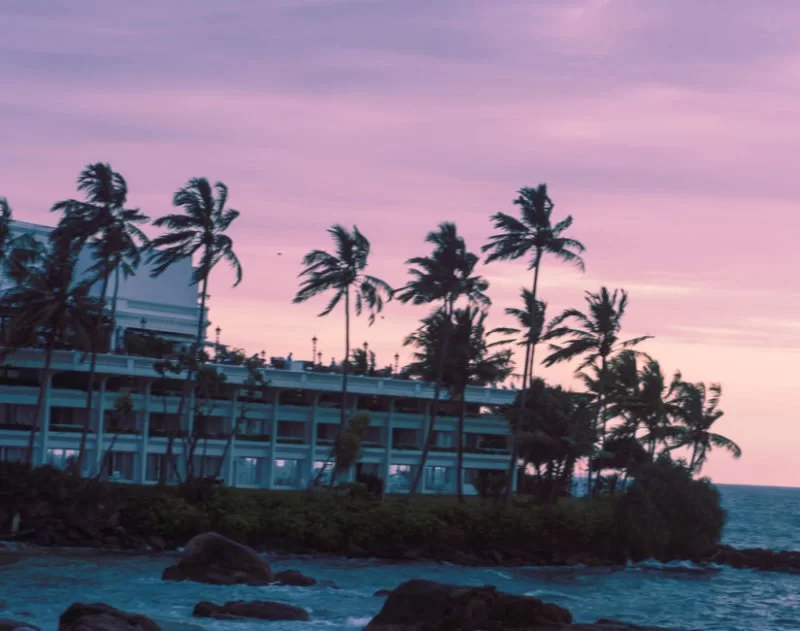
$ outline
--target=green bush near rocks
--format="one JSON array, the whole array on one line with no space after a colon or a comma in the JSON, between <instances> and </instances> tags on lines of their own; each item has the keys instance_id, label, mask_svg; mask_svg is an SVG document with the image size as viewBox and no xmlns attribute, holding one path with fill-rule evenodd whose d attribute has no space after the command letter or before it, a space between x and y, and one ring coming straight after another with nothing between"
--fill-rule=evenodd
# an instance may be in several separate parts
<instances>
[{"instance_id":1,"label":"green bush near rocks","mask_svg":"<svg viewBox=\"0 0 800 631\"><path fill-rule=\"evenodd\" d=\"M176 487L135 486L77 479L52 468L27 469L18 465L0 464L0 505L14 510L0 509L0 536L9 531L14 511L21 515L22 530L30 534L32 540L56 545L98 543L65 539L64 534L77 520L83 524L81 532L96 532L105 545L110 539L126 547L135 538L145 542L156 535L170 547L179 547L196 534L212 530L257 548L276 551L367 555L386 558L431 558L469 563L547 564L574 563L616 563L653 557L660 560L706 558L714 553L720 538L724 517L717 490L707 481L695 481L679 467L657 463L641 472L625 495L565 499L549 507L522 503L507 509L481 500L459 505L450 498L422 497L410 505L402 498L387 497L381 501L323 493L289 492L210 487L199 493ZM42 529L52 530L52 536L35 538Z\"/></svg>"}]
</instances>

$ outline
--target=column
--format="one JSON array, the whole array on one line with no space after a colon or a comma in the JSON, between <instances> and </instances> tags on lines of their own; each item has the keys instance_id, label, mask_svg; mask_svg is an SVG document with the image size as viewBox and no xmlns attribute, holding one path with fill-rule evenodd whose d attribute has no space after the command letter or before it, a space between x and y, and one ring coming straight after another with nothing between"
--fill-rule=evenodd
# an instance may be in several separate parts
<instances>
[{"instance_id":1,"label":"column","mask_svg":"<svg viewBox=\"0 0 800 631\"><path fill-rule=\"evenodd\" d=\"M270 489L274 488L274 463L276 454L278 427L279 401L280 395L280 391L276 390L273 397L272 412L270 440L269 457L266 469L266 488Z\"/></svg>"},{"instance_id":2,"label":"column","mask_svg":"<svg viewBox=\"0 0 800 631\"><path fill-rule=\"evenodd\" d=\"M150 424L151 402L151 381L147 379L144 383L142 390L142 399L141 422L139 425L142 432L139 445L139 464L136 476L136 481L140 484L145 484L147 477L148 445Z\"/></svg>"},{"instance_id":3,"label":"column","mask_svg":"<svg viewBox=\"0 0 800 631\"><path fill-rule=\"evenodd\" d=\"M92 469L99 473L105 456L105 418L104 414L105 410L105 399L107 383L107 377L101 379L96 399L97 409L95 415L95 421L94 425L95 433L95 467L89 467L87 473L91 473Z\"/></svg>"},{"instance_id":4,"label":"column","mask_svg":"<svg viewBox=\"0 0 800 631\"><path fill-rule=\"evenodd\" d=\"M239 393L239 388L234 388L229 415L230 441L226 456L226 461L223 465L224 477L224 483L228 486L236 486L235 475L235 466L236 458L235 454L236 444L237 422L237 409Z\"/></svg>"},{"instance_id":5,"label":"column","mask_svg":"<svg viewBox=\"0 0 800 631\"><path fill-rule=\"evenodd\" d=\"M384 470L383 478L384 482L384 489L386 493L388 490L388 486L390 473L390 469L392 457L392 433L393 435L392 427L394 412L394 407L395 399L390 397L389 402L389 408L385 424L385 445Z\"/></svg>"},{"instance_id":6,"label":"column","mask_svg":"<svg viewBox=\"0 0 800 631\"><path fill-rule=\"evenodd\" d=\"M315 477L314 464L317 460L317 440L318 430L317 426L318 406L320 395L319 393L314 393L312 403L310 415L310 426L308 434L310 442L309 455L309 465L308 469L309 473L308 482L307 486L309 486Z\"/></svg>"},{"instance_id":7,"label":"column","mask_svg":"<svg viewBox=\"0 0 800 631\"><path fill-rule=\"evenodd\" d=\"M50 372L44 376L45 382L45 387L42 398L42 402L39 421L40 443L38 462L35 453L33 457L34 463L40 466L48 463L47 452L50 423L51 409L52 379L55 372Z\"/></svg>"}]
</instances>

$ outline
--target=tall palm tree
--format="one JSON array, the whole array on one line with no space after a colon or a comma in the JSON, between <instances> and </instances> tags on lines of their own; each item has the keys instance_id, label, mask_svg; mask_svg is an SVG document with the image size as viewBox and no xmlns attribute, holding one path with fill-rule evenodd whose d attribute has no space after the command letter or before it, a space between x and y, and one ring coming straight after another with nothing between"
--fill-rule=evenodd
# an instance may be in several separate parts
<instances>
[{"instance_id":1,"label":"tall palm tree","mask_svg":"<svg viewBox=\"0 0 800 631\"><path fill-rule=\"evenodd\" d=\"M534 271L530 296L531 305L536 305L540 267L544 254L550 254L564 262L571 263L583 271L585 267L581 254L586 248L578 241L563 235L572 225L574 219L570 215L553 225L551 216L554 204L548 193L546 183L534 188L521 188L515 203L520 209L520 218L499 211L490 218L497 233L489 237L489 241L481 250L489 253L485 262L515 260L528 257L528 269ZM519 401L520 411L525 409L526 390L533 373L535 344L533 335L536 323L533 319L529 324L530 332L525 343L525 362L523 368L523 394ZM512 478L516 460L515 440L512 434L512 444L505 498L506 504L510 504L512 493Z\"/></svg>"},{"instance_id":2,"label":"tall palm tree","mask_svg":"<svg viewBox=\"0 0 800 631\"><path fill-rule=\"evenodd\" d=\"M173 205L184 210L180 213L172 213L156 219L152 224L157 227L166 227L169 231L151 240L153 268L150 275L156 278L177 262L199 256L199 261L192 274L191 285L200 285L200 307L195 338L187 362L186 377L177 415L178 425L181 422L190 388L198 362L202 361L209 279L212 271L220 261L226 260L235 272L235 287L241 282L243 273L241 264L233 248L233 240L225 233L240 214L238 210L227 208L228 190L225 184L218 182L212 187L207 178L193 178L173 196ZM169 452L167 459L172 458Z\"/></svg>"},{"instance_id":3,"label":"tall palm tree","mask_svg":"<svg viewBox=\"0 0 800 631\"><path fill-rule=\"evenodd\" d=\"M716 447L726 450L737 459L741 457L743 451L733 440L712 431L712 427L725 413L718 408L722 391L720 384L712 384L707 387L702 383L691 384L680 380L676 386L675 406L677 419L682 423L671 449L686 447L691 447L692 451L689 467L692 472L700 472L707 459L708 453Z\"/></svg>"},{"instance_id":4,"label":"tall palm tree","mask_svg":"<svg viewBox=\"0 0 800 631\"><path fill-rule=\"evenodd\" d=\"M11 225L13 212L6 198L4 197L0 197L0 262L4 262L6 260L7 252L7 247L11 239Z\"/></svg>"},{"instance_id":5,"label":"tall palm tree","mask_svg":"<svg viewBox=\"0 0 800 631\"><path fill-rule=\"evenodd\" d=\"M31 464L36 434L40 426L44 400L54 351L57 346L62 345L86 350L93 347L94 331L103 308L98 301L90 296L90 288L87 283L74 283L75 267L79 251L75 243L61 240L53 240L42 266L33 266L24 283L15 285L0 300L0 311L10 313L8 328L8 345L2 352L3 357L19 348L42 345L44 349L44 360L40 378L40 384L27 451L27 462Z\"/></svg>"},{"instance_id":6,"label":"tall palm tree","mask_svg":"<svg viewBox=\"0 0 800 631\"><path fill-rule=\"evenodd\" d=\"M99 162L86 165L77 178L77 190L85 194L86 201L70 199L55 203L51 210L64 213L54 233L54 238L71 240L81 244L89 243L95 263L89 268L90 284L100 281L100 303L105 308L110 280L114 276L114 289L110 322L111 346L115 344L116 326L116 307L120 269L127 276L133 273L140 262L142 250L146 247L148 240L137 224L147 222L149 218L136 209L125 209L128 190L124 177L113 170L109 164ZM96 339L90 350L90 364L87 391L87 404L78 457L78 471L82 470L87 437L93 414L93 403L98 345ZM99 335L103 327L99 327L99 321L94 335Z\"/></svg>"},{"instance_id":7,"label":"tall palm tree","mask_svg":"<svg viewBox=\"0 0 800 631\"><path fill-rule=\"evenodd\" d=\"M429 428L423 447L420 464L413 481L409 494L410 499L416 494L433 440L446 358L453 327L453 319L456 303L463 299L470 305L487 306L491 303L485 292L489 283L474 272L480 258L467 249L464 239L458 235L456 224L449 222L444 222L426 236L426 242L433 246L433 252L427 257L414 257L408 260L410 281L397 291L397 297L401 302L422 305L437 303L445 329L441 339L441 349L435 375L434 395L431 408Z\"/></svg>"},{"instance_id":8,"label":"tall palm tree","mask_svg":"<svg viewBox=\"0 0 800 631\"><path fill-rule=\"evenodd\" d=\"M328 231L334 241L335 253L315 249L306 254L302 263L304 268L299 275L303 280L293 302L302 303L322 293L329 292L333 294L327 306L318 316L323 317L329 315L340 302L344 301L345 321L345 352L342 364L342 379L340 425L344 427L347 420L346 411L351 352L350 348L351 300L358 317L366 308L369 312L369 324L373 325L376 315L383 309L384 303L391 299L393 290L387 283L376 277L365 273L370 253L370 242L355 225L350 232L343 225L335 224Z\"/></svg>"},{"instance_id":9,"label":"tall palm tree","mask_svg":"<svg viewBox=\"0 0 800 631\"><path fill-rule=\"evenodd\" d=\"M497 350L501 346L509 343L507 339L490 342L489 337L503 330L486 330L487 311L473 306L468 306L454 311L451 350L444 359L443 385L449 391L450 399L459 402L459 415L456 441L457 447L457 461L456 474L458 499L463 503L463 479L464 427L466 412L466 390L469 385L482 386L499 383L508 377L512 369L511 351L507 349ZM425 319L422 326L406 338L404 344L416 346L418 350L414 353L414 361L405 368L408 374L430 381L434 380L442 346L441 339L448 329L443 313L437 310Z\"/></svg>"},{"instance_id":10,"label":"tall palm tree","mask_svg":"<svg viewBox=\"0 0 800 631\"><path fill-rule=\"evenodd\" d=\"M605 436L606 424L605 414L609 359L622 350L632 348L653 336L642 336L620 342L619 336L629 296L625 290L614 290L612 294L605 286L598 293L586 292L585 297L589 309L585 313L575 308L567 309L550 322L545 333L542 337L542 341L550 341L550 353L543 361L544 365L548 366L578 358L582 360L576 372L594 365L598 370L595 430L600 430L601 444ZM590 491L592 472L592 458L590 457L588 474ZM553 340L563 340L561 344L553 343Z\"/></svg>"}]
</instances>

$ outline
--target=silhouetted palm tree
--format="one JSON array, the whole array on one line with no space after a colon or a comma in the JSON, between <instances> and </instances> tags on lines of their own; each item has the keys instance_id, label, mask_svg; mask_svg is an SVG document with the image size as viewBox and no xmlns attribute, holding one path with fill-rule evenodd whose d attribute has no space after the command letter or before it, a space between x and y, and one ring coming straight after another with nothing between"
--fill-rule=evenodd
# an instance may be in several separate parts
<instances>
[{"instance_id":1,"label":"silhouetted palm tree","mask_svg":"<svg viewBox=\"0 0 800 631\"><path fill-rule=\"evenodd\" d=\"M580 255L586 248L578 241L562 235L571 227L573 220L571 215L553 225L551 218L554 205L544 183L535 188L522 188L514 203L520 207L520 218L500 212L492 216L493 227L500 232L491 236L488 243L481 250L488 252L487 263L499 260L515 260L528 257L529 261L528 268L534 270L530 299L531 305L537 305L539 273L543 254L551 254L563 261L574 264L583 272L584 263ZM536 320L532 319L529 324L530 330L525 347L525 362L523 368L523 394L519 402L520 410L525 409L526 390L533 373L535 344L539 336L533 336ZM516 460L513 436L505 498L506 504L510 504L512 492L512 478Z\"/></svg>"},{"instance_id":2,"label":"silhouetted palm tree","mask_svg":"<svg viewBox=\"0 0 800 631\"><path fill-rule=\"evenodd\" d=\"M441 342L441 352L435 376L434 396L431 408L429 429L424 444L419 468L416 472L409 494L410 498L416 494L433 440L442 384L442 377L453 325L453 316L456 303L464 298L468 304L488 306L491 302L485 292L489 284L474 271L479 261L478 256L468 251L463 238L458 235L455 223L444 222L426 236L426 242L434 247L430 256L410 258L406 263L410 266L409 273L412 278L407 284L398 290L397 297L401 302L422 305L438 303L445 329Z\"/></svg>"},{"instance_id":3,"label":"silhouetted palm tree","mask_svg":"<svg viewBox=\"0 0 800 631\"><path fill-rule=\"evenodd\" d=\"M79 252L79 244L54 239L41 267L33 267L24 284L13 286L0 300L0 310L10 314L8 325L8 345L3 352L3 357L19 348L42 345L44 349L43 368L40 375L40 384L28 446L26 461L31 464L35 438L41 423L43 403L55 348L60 345L87 350L94 346L94 330L102 313L102 305L90 296L88 283L74 283L75 266Z\"/></svg>"},{"instance_id":4,"label":"silhouetted palm tree","mask_svg":"<svg viewBox=\"0 0 800 631\"><path fill-rule=\"evenodd\" d=\"M466 390L469 385L482 386L500 383L510 375L512 367L510 349L497 350L500 346L508 344L509 340L489 341L490 336L502 330L486 330L487 311L472 306L454 311L450 345L452 349L444 359L444 368L442 378L443 386L449 391L450 399L459 402L459 415L456 441L457 449L456 485L459 501L463 502L464 425L466 412ZM439 363L442 345L442 336L447 334L449 327L441 311L436 311L424 320L423 326L408 336L403 344L416 346L418 350L414 354L414 361L406 367L407 374L430 381L434 380Z\"/></svg>"},{"instance_id":5,"label":"silhouetted palm tree","mask_svg":"<svg viewBox=\"0 0 800 631\"><path fill-rule=\"evenodd\" d=\"M578 358L582 359L576 373L590 366L598 367L596 429L600 429L601 443L605 436L605 395L608 379L608 362L611 357L621 350L633 347L653 336L643 336L624 341L618 340L628 299L626 290L615 290L611 294L606 287L602 287L599 293L586 292L585 296L588 306L586 313L574 308L566 310L552 320L542 338L543 341L550 341L550 353L543 361L544 365L548 366ZM592 459L589 459L589 487L591 490ZM561 340L561 344L552 343L553 340ZM602 427L598 428L601 417L603 421ZM572 326L565 325L566 322L573 322Z\"/></svg>"},{"instance_id":6,"label":"silhouetted palm tree","mask_svg":"<svg viewBox=\"0 0 800 631\"><path fill-rule=\"evenodd\" d=\"M191 383L198 364L203 358L203 340L206 323L206 306L209 280L212 271L220 261L226 260L235 272L235 287L241 282L243 273L241 264L234 251L233 239L225 233L239 216L239 210L227 208L228 188L219 181L212 187L207 178L191 178L187 184L176 192L173 199L173 206L184 209L182 213L172 213L156 219L152 224L157 227L166 227L169 231L151 241L153 269L151 275L156 278L177 262L199 256L198 264L194 269L191 280L192 285L200 285L200 307L195 338L187 362L186 377L177 415L178 424L181 423ZM171 459L171 452L166 458Z\"/></svg>"},{"instance_id":7,"label":"silhouetted palm tree","mask_svg":"<svg viewBox=\"0 0 800 631\"><path fill-rule=\"evenodd\" d=\"M4 263L8 255L7 247L11 239L11 225L13 212L6 198L4 197L0 197L0 263Z\"/></svg>"},{"instance_id":8,"label":"silhouetted palm tree","mask_svg":"<svg viewBox=\"0 0 800 631\"><path fill-rule=\"evenodd\" d=\"M114 275L114 288L110 322L113 347L116 333L116 308L120 270L127 276L133 273L140 263L142 250L147 246L148 240L137 224L145 223L149 219L137 209L126 209L128 186L122 175L116 172L106 163L93 163L85 167L79 175L77 182L78 191L85 193L86 201L71 199L55 203L51 210L64 213L54 233L54 239L69 239L81 244L88 242L95 262L90 268L90 284L100 280L100 303L105 308L110 280ZM82 432L78 460L78 471L82 470L86 441L93 414L93 402L98 344L96 339L92 346L88 382L86 415ZM98 336L104 327L99 327L99 321L94 334Z\"/></svg>"},{"instance_id":9,"label":"silhouetted palm tree","mask_svg":"<svg viewBox=\"0 0 800 631\"><path fill-rule=\"evenodd\" d=\"M393 290L385 281L365 273L370 252L370 242L354 225L352 233L338 223L328 230L334 242L335 254L318 249L310 251L303 259L304 268L299 275L303 280L293 302L302 303L322 293L332 292L333 296L319 317L328 316L340 302L344 301L345 319L345 352L342 364L342 395L340 423L344 428L346 421L348 378L350 370L350 312L352 299L356 316L361 315L365 308L369 311L369 324L374 323L375 317L383 308L385 302L391 299Z\"/></svg>"},{"instance_id":10,"label":"silhouetted palm tree","mask_svg":"<svg viewBox=\"0 0 800 631\"><path fill-rule=\"evenodd\" d=\"M741 457L741 448L729 438L711 431L714 424L723 416L724 412L718 408L721 395L721 385L713 384L707 387L702 383L695 384L679 381L676 387L675 406L677 418L682 425L676 435L674 443L671 448L691 447L692 451L689 467L692 472L699 472L704 464L710 451L715 447L727 450L737 459Z\"/></svg>"}]
</instances>

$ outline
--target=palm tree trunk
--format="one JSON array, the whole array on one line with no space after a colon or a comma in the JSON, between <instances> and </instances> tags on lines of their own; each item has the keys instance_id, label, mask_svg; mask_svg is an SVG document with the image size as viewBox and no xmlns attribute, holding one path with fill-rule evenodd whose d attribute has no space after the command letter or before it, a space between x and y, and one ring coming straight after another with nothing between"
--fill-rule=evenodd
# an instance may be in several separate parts
<instances>
[{"instance_id":1,"label":"palm tree trunk","mask_svg":"<svg viewBox=\"0 0 800 631\"><path fill-rule=\"evenodd\" d=\"M347 409L348 379L350 360L350 298L349 285L345 289L345 353L342 365L342 382L340 416L340 427L338 432L343 432L347 421ZM331 475L329 486L333 488L336 482L339 468L334 461L334 465ZM327 465L327 461L320 472L320 476L324 473L324 469ZM331 451L332 456L335 452L335 439L334 446Z\"/></svg>"},{"instance_id":2,"label":"palm tree trunk","mask_svg":"<svg viewBox=\"0 0 800 631\"><path fill-rule=\"evenodd\" d=\"M533 357L534 353L533 328L535 322L531 321L526 341L526 349L523 373L522 391L520 397L519 416L518 423L521 423L527 406L527 393L529 386L529 382L533 374ZM511 427L509 443L510 458L507 471L504 504L508 508L511 504L513 493L513 480L515 469L517 465L517 428ZM534 310L538 310L537 297L539 270L543 251L539 248L536 255L532 290Z\"/></svg>"},{"instance_id":3,"label":"palm tree trunk","mask_svg":"<svg viewBox=\"0 0 800 631\"><path fill-rule=\"evenodd\" d=\"M55 341L51 340L45 350L44 365L40 382L40 386L33 418L33 424L30 432L26 456L26 462L29 466L33 464L33 453L36 434L39 428L44 400L45 392L48 386L50 368L52 363L52 358Z\"/></svg>"},{"instance_id":4,"label":"palm tree trunk","mask_svg":"<svg viewBox=\"0 0 800 631\"><path fill-rule=\"evenodd\" d=\"M348 387L348 379L350 359L349 360L350 350L350 301L349 286L345 288L345 351L344 360L342 366L342 389L341 393L342 399L341 403L340 422L342 429L345 425L347 416L346 411Z\"/></svg>"},{"instance_id":5,"label":"palm tree trunk","mask_svg":"<svg viewBox=\"0 0 800 631\"><path fill-rule=\"evenodd\" d=\"M450 342L452 318L452 303L445 306L446 322L446 332L443 338L440 356L437 363L436 379L433 399L431 407L429 428L424 441L419 467L416 473L411 487L409 491L409 500L413 499L417 492L435 435L435 424L438 413L438 406L441 394L444 368L446 357Z\"/></svg>"},{"instance_id":6,"label":"palm tree trunk","mask_svg":"<svg viewBox=\"0 0 800 631\"><path fill-rule=\"evenodd\" d=\"M598 406L594 424L595 433L599 428L601 419L603 419L602 424L602 429L601 444L603 444L605 437L605 410L606 406L605 393L605 385L607 369L607 357L603 355L601 364L600 379L598 386ZM588 461L587 488L587 494L592 496L593 492L592 480L593 468L593 456L590 454Z\"/></svg>"},{"instance_id":7,"label":"palm tree trunk","mask_svg":"<svg viewBox=\"0 0 800 631\"><path fill-rule=\"evenodd\" d=\"M114 287L112 299L110 320L111 318L111 327L112 333L113 349L117 351L117 333L116 318L118 297L120 278L120 270L118 264L115 269L115 274Z\"/></svg>"},{"instance_id":8,"label":"palm tree trunk","mask_svg":"<svg viewBox=\"0 0 800 631\"><path fill-rule=\"evenodd\" d=\"M78 458L75 471L77 475L81 475L85 458L85 451L88 433L91 423L93 414L94 384L96 373L98 337L103 328L102 315L104 311L110 276L110 270L106 270L101 287L100 304L101 311L97 323L96 327L91 336L91 346L90 350L91 354L87 390L87 401L86 412L81 435ZM98 426L105 420L98 416ZM97 447L98 451L102 447L98 443Z\"/></svg>"},{"instance_id":9,"label":"palm tree trunk","mask_svg":"<svg viewBox=\"0 0 800 631\"><path fill-rule=\"evenodd\" d=\"M464 436L464 429L466 408L465 393L466 392L462 391L459 412L457 432L457 459L456 486L458 501L464 504L463 485Z\"/></svg>"}]
</instances>

